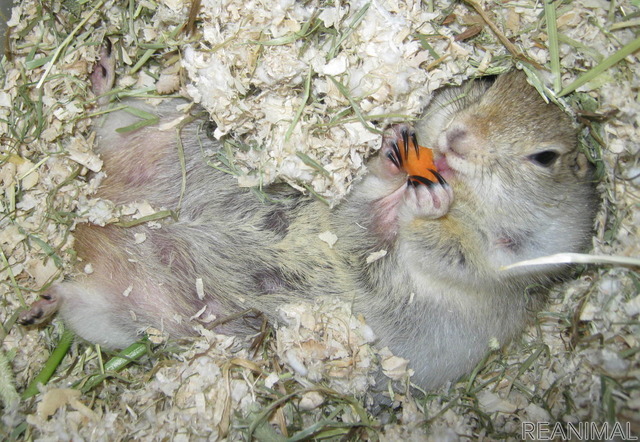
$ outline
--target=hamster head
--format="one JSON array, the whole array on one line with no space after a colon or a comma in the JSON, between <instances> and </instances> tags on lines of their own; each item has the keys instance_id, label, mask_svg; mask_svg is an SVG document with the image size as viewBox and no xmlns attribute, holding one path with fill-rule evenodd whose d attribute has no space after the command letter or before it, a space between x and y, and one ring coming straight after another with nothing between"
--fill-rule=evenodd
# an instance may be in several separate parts
<instances>
[{"instance_id":1,"label":"hamster head","mask_svg":"<svg viewBox=\"0 0 640 442\"><path fill-rule=\"evenodd\" d=\"M546 199L555 199L558 193L576 186L583 189L593 187L593 167L582 152L578 151L576 135L570 119L559 107L546 102L528 82L522 72L511 72L500 76L492 83L486 80L470 82L461 87L446 89L435 96L416 128L420 144L433 148L438 169L449 182L464 181L468 190L476 193L485 201L499 204L506 199L510 203L523 199L530 200L536 198L544 205Z\"/></svg>"},{"instance_id":2,"label":"hamster head","mask_svg":"<svg viewBox=\"0 0 640 442\"><path fill-rule=\"evenodd\" d=\"M476 211L482 212L485 226L499 226L508 232L517 231L526 236L534 235L537 255L582 251L588 245L598 198L595 190L594 169L584 154L578 150L577 137L570 118L558 106L546 102L527 81L524 73L513 71L497 77L494 81L476 80L454 88L444 89L434 97L416 128L419 144L434 148L435 166L453 188L458 202L462 199Z\"/></svg>"},{"instance_id":3,"label":"hamster head","mask_svg":"<svg viewBox=\"0 0 640 442\"><path fill-rule=\"evenodd\" d=\"M576 137L570 118L557 106L545 102L535 89L527 83L525 75L519 72L512 72L498 77L492 85L490 81L483 80L472 82L462 87L445 89L434 98L417 128L420 143L434 148L437 166L449 181L463 180L470 184L470 189L483 193L482 197L490 199L500 198L517 191L543 195L562 186L592 180L592 167L584 155L578 151Z\"/></svg>"}]
</instances>

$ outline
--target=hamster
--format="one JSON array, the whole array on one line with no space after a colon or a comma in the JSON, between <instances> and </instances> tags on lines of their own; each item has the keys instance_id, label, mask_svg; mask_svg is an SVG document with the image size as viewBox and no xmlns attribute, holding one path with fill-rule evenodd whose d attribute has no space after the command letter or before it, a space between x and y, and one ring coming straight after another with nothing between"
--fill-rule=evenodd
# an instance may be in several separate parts
<instances>
[{"instance_id":1,"label":"hamster","mask_svg":"<svg viewBox=\"0 0 640 442\"><path fill-rule=\"evenodd\" d=\"M55 284L20 318L23 324L39 323L56 311L80 337L113 349L132 344L148 326L177 337L195 334L194 324L211 325L211 320L252 308L275 320L277 307L285 303L310 301L321 295L334 295L352 304L354 313L362 314L378 338L378 344L411 361L415 383L429 390L469 372L491 348L505 344L518 334L544 303L546 288L568 271L564 266L527 267L504 271L500 267L522 260L562 252L582 252L589 244L598 198L595 190L593 168L579 150L570 119L557 106L546 104L521 73L513 71L492 80L478 80L437 93L414 128L403 123L386 130L379 154L368 163L369 172L334 210L280 183L266 188L267 203L250 190L238 188L234 178L209 166L205 151L219 149L221 144L206 137L202 119L186 125L179 131L185 164L182 174L176 131L158 128L179 116L174 99L154 108L135 103L160 116L158 125L120 134L114 129L131 124L133 117L123 111L110 113L96 129L106 176L97 195L119 204L141 201L175 210L178 219L164 219L160 229L143 224L130 228L78 224L75 233L75 247L82 267L90 262L94 272ZM418 144L433 148L438 179L411 180L394 155L399 142L414 139ZM254 333L258 321L247 317L221 324L216 330L225 333ZM322 232L331 231L339 238L332 249L318 237ZM113 77L110 65L94 74L98 77ZM133 240L135 233L143 233L146 239L137 245ZM374 252L387 253L375 261L368 259Z\"/></svg>"}]
</instances>

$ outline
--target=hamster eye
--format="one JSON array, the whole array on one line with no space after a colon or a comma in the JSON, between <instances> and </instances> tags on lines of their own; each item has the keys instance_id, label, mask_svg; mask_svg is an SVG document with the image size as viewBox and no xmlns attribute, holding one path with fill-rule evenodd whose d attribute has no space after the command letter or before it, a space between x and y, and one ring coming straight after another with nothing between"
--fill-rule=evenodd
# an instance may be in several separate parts
<instances>
[{"instance_id":1,"label":"hamster eye","mask_svg":"<svg viewBox=\"0 0 640 442\"><path fill-rule=\"evenodd\" d=\"M542 167L550 167L557 159L561 155L557 152L552 150L547 150L545 151L539 152L528 156L529 159L536 164Z\"/></svg>"}]
</instances>

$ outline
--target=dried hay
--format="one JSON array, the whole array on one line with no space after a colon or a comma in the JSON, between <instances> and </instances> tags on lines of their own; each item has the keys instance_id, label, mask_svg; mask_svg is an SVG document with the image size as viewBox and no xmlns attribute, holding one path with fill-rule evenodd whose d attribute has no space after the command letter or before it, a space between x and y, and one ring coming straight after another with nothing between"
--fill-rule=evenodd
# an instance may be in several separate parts
<instances>
[{"instance_id":1,"label":"dried hay","mask_svg":"<svg viewBox=\"0 0 640 442\"><path fill-rule=\"evenodd\" d=\"M401 438L519 437L522 422L631 422L636 435L640 430L639 281L636 263L583 267L572 281L555 290L548 308L518 341L505 350L492 353L467 379L421 396L403 389L391 391L392 405L370 416L367 392L378 357L391 379L407 378L406 362L371 347L368 327L345 306L327 299L314 306L286 306L275 337L267 330L255 338L252 352L241 339L203 331L200 339L176 343L140 342L116 358L91 345L70 342L58 321L36 332L15 326L17 314L53 281L68 273L74 258L71 227L77 222L111 223L130 215L152 223L153 209L143 206L121 208L92 197L101 175L101 159L93 153L89 115L99 112L87 80L103 39L110 38L119 52L118 84L108 97L188 95L211 111L226 147L217 167L237 173L240 186L264 185L278 178L334 204L364 170L364 160L379 144L378 129L388 122L414 119L435 88L477 75L500 73L517 62L544 95L566 107L581 122L584 145L601 171L604 201L594 238L594 255L639 258L640 112L638 101L638 2L591 0L578 3L465 1L323 3L319 2L203 1L196 20L183 0L120 3L112 0L45 2L26 0L16 6L9 21L8 44L0 68L0 179L3 191L0 203L0 288L4 307L0 312L0 395L3 411L0 433L4 438L67 439L259 439L343 437L397 440ZM46 377L54 377L42 388L26 387L36 376Z\"/></svg>"}]
</instances>

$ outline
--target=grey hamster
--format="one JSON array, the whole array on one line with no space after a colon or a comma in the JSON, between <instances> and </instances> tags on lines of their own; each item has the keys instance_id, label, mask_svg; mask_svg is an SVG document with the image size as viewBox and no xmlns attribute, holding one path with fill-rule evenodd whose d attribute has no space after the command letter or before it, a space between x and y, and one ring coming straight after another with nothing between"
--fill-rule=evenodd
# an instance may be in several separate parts
<instances>
[{"instance_id":1,"label":"grey hamster","mask_svg":"<svg viewBox=\"0 0 640 442\"><path fill-rule=\"evenodd\" d=\"M333 295L352 303L354 313L362 314L378 338L380 346L388 346L397 355L408 358L415 373L413 381L424 388L434 388L471 370L493 345L503 345L518 334L544 303L545 289L568 271L563 265L500 270L502 266L526 259L562 252L578 252L588 248L598 199L591 165L579 151L570 119L556 106L545 103L520 72L510 72L492 81L478 80L437 93L414 128L418 143L434 148L436 164L444 180L425 185L413 183L389 155L399 140L415 134L409 125L396 125L385 133L379 154L368 163L369 172L334 210L282 184L266 188L269 202L258 199L252 191L238 188L234 178L207 165L203 152L220 146L206 137L198 120L181 129L187 183L183 191L176 130L162 131L156 125L121 135L114 129L131 124L133 117L122 111L112 113L97 127L99 148L107 175L97 195L119 204L145 200L153 205L177 210L179 218L164 220L158 230L142 224L132 228L79 224L75 232L75 248L83 266L91 262L93 273L55 284L22 318L22 323L37 323L57 310L77 335L107 347L124 347L136 340L149 325L175 336L194 335L193 325L253 307L273 319L282 303L309 301L320 295ZM257 325L246 318L225 323L218 330L227 333L248 333ZM160 125L177 117L176 101L168 101L151 111L160 114ZM339 238L332 249L318 237L321 232L331 231ZM147 240L134 245L134 233L144 233ZM381 259L370 261L371 253L386 251ZM197 278L202 280L203 296L197 291Z\"/></svg>"}]
</instances>

